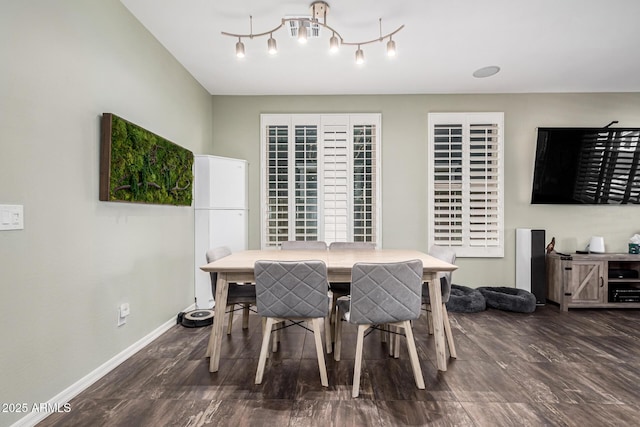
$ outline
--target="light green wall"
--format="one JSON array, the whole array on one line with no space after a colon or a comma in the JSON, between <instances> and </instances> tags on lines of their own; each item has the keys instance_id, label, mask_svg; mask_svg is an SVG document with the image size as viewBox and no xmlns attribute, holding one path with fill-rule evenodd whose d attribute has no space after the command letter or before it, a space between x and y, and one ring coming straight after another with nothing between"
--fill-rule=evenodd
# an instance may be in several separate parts
<instances>
[{"instance_id":1,"label":"light green wall","mask_svg":"<svg viewBox=\"0 0 640 427\"><path fill-rule=\"evenodd\" d=\"M610 207L531 206L529 202L536 126L599 126L618 119L621 126L640 126L640 94L488 95L237 97L210 96L116 0L90 2L79 0L3 2L0 11L0 55L3 59L0 75L0 204L24 204L25 230L0 232L0 311L4 317L0 335L0 402L45 402L163 323L193 302L193 210L188 208L98 202L99 119L102 112L113 112L195 152L243 158L250 161L250 247L259 247L259 113L381 112L383 124L383 246L426 249L426 161L427 113L433 111L505 111L506 216L506 255L504 259L461 259L453 281L471 286L514 284L514 228L520 227L544 228L557 238L559 250L570 251L584 247L590 235L604 235L608 251L625 251L628 236L638 231L636 206ZM122 302L130 302L132 313L126 326L116 328L116 308ZM0 425L10 425L21 414L0 414Z\"/></svg>"},{"instance_id":2,"label":"light green wall","mask_svg":"<svg viewBox=\"0 0 640 427\"><path fill-rule=\"evenodd\" d=\"M486 285L512 287L515 283L515 228L546 228L548 241L555 235L558 250L568 252L584 249L591 235L601 235L605 237L607 251L626 252L629 237L640 230L640 206L565 206L531 205L530 200L535 148L536 126L603 126L614 120L619 120L618 126L640 126L640 93L628 94L519 94L497 95L391 95L369 96L267 96L261 97L213 96L213 150L215 154L246 159L250 162L250 248L258 248L260 244L259 190L260 166L259 119L261 113L307 113L378 112L382 114L382 190L383 246L387 248L411 248L427 250L427 116L428 112L501 111L505 113L505 257L498 259L458 259L459 270L454 274L454 282L474 287Z\"/></svg>"},{"instance_id":3,"label":"light green wall","mask_svg":"<svg viewBox=\"0 0 640 427\"><path fill-rule=\"evenodd\" d=\"M89 1L79 0L2 1L0 17L0 204L24 204L24 231L0 231L0 344L0 403L36 403L45 402L176 315L193 302L193 208L98 202L100 119L102 112L112 112L199 154L211 146L211 97L117 0ZM125 327L116 327L117 305L129 301L132 313ZM0 414L0 426L8 425L25 414Z\"/></svg>"}]
</instances>

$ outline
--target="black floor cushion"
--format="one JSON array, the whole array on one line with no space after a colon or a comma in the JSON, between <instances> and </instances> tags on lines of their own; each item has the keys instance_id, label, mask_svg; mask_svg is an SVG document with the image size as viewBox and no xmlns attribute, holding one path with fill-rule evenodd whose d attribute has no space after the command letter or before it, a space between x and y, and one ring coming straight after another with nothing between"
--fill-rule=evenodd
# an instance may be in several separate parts
<instances>
[{"instance_id":1,"label":"black floor cushion","mask_svg":"<svg viewBox=\"0 0 640 427\"><path fill-rule=\"evenodd\" d=\"M486 309L485 297L476 289L460 285L452 284L451 288L451 292L449 300L446 304L447 311L452 312L456 312L469 313L483 311Z\"/></svg>"},{"instance_id":2,"label":"black floor cushion","mask_svg":"<svg viewBox=\"0 0 640 427\"><path fill-rule=\"evenodd\" d=\"M536 298L531 292L521 289L509 287L480 287L476 289L481 292L485 299L487 308L493 308L507 311L527 313L534 312L536 307Z\"/></svg>"}]
</instances>

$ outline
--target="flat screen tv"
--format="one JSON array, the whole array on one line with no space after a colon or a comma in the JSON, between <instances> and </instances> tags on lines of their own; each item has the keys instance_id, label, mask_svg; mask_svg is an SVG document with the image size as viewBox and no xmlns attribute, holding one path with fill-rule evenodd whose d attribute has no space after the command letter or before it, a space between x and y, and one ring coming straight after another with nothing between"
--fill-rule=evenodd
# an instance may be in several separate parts
<instances>
[{"instance_id":1,"label":"flat screen tv","mask_svg":"<svg viewBox=\"0 0 640 427\"><path fill-rule=\"evenodd\" d=\"M559 128L538 128L531 204L640 204L640 128Z\"/></svg>"}]
</instances>

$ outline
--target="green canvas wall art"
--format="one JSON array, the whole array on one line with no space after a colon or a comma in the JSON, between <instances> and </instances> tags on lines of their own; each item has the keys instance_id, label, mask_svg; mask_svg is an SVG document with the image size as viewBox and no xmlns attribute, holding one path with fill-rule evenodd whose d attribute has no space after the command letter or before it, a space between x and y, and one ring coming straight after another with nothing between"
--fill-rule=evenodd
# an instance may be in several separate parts
<instances>
[{"instance_id":1,"label":"green canvas wall art","mask_svg":"<svg viewBox=\"0 0 640 427\"><path fill-rule=\"evenodd\" d=\"M102 140L100 166L100 187L99 200L110 201L190 206L192 201L193 172L192 168L194 159L192 152L111 113L104 113L102 119Z\"/></svg>"}]
</instances>

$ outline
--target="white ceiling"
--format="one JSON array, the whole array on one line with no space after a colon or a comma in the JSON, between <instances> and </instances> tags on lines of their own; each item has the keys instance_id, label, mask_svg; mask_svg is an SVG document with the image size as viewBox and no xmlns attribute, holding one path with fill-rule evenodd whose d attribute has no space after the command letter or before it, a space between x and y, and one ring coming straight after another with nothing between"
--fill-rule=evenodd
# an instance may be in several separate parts
<instances>
[{"instance_id":1,"label":"white ceiling","mask_svg":"<svg viewBox=\"0 0 640 427\"><path fill-rule=\"evenodd\" d=\"M379 17L384 35L404 24L405 28L394 37L399 55L389 60L385 53L385 42L363 46L366 62L360 66L355 64L355 46L344 46L335 56L328 53L329 37L327 33L303 46L291 39L284 28L275 33L279 51L275 57L266 52L267 37L245 39L246 57L240 60L235 57L236 39L221 35L221 31L246 34L250 32L249 15L253 15L253 33L260 33L276 27L284 16L309 15L310 0L120 0L131 12L212 95L220 95L493 93L576 92L640 92L640 0L328 0L330 8L326 23L338 31L346 41L370 40L380 37ZM495 64L502 69L496 76L480 79L471 76L476 69Z\"/></svg>"}]
</instances>

